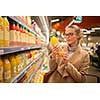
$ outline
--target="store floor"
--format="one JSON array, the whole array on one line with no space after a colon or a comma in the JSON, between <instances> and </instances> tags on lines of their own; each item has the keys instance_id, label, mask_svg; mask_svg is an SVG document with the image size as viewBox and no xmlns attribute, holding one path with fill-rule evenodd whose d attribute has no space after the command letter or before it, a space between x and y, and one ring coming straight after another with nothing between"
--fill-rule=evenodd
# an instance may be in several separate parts
<instances>
[{"instance_id":1,"label":"store floor","mask_svg":"<svg viewBox=\"0 0 100 100\"><path fill-rule=\"evenodd\" d=\"M96 75L100 77L100 70L99 72L98 68L91 66L90 65L89 72L91 74ZM87 81L85 82L90 83L97 83L97 78L95 77L88 76L87 79Z\"/></svg>"}]
</instances>

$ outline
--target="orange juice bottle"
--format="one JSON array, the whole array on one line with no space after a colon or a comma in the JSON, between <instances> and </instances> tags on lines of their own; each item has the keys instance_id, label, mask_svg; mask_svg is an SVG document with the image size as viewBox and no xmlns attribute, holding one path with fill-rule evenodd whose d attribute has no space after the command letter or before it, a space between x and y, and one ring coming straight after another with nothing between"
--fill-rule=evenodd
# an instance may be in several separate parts
<instances>
[{"instance_id":1,"label":"orange juice bottle","mask_svg":"<svg viewBox=\"0 0 100 100\"><path fill-rule=\"evenodd\" d=\"M3 82L3 62L0 56L0 82Z\"/></svg>"},{"instance_id":2,"label":"orange juice bottle","mask_svg":"<svg viewBox=\"0 0 100 100\"><path fill-rule=\"evenodd\" d=\"M8 17L4 17L3 19L4 27L4 45L5 47L9 47L9 22L7 18Z\"/></svg>"},{"instance_id":3,"label":"orange juice bottle","mask_svg":"<svg viewBox=\"0 0 100 100\"><path fill-rule=\"evenodd\" d=\"M10 82L11 76L11 65L9 60L8 57L4 57L3 61L4 65L3 64L4 70L4 81L6 82Z\"/></svg>"},{"instance_id":4,"label":"orange juice bottle","mask_svg":"<svg viewBox=\"0 0 100 100\"><path fill-rule=\"evenodd\" d=\"M14 56L15 55L11 55L10 57L9 55L9 59L11 64L11 72L12 76L15 76L17 72L17 67L16 60Z\"/></svg>"},{"instance_id":5,"label":"orange juice bottle","mask_svg":"<svg viewBox=\"0 0 100 100\"><path fill-rule=\"evenodd\" d=\"M17 42L16 44L16 35L15 24L16 23L12 22L10 24L10 46L16 46Z\"/></svg>"},{"instance_id":6,"label":"orange juice bottle","mask_svg":"<svg viewBox=\"0 0 100 100\"><path fill-rule=\"evenodd\" d=\"M4 26L3 19L4 18L0 17L0 47L4 47Z\"/></svg>"}]
</instances>

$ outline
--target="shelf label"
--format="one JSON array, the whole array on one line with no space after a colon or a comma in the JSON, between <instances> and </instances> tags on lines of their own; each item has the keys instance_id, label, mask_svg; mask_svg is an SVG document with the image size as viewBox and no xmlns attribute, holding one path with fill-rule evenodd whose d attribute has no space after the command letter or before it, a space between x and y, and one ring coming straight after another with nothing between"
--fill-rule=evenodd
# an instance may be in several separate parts
<instances>
[{"instance_id":1,"label":"shelf label","mask_svg":"<svg viewBox=\"0 0 100 100\"><path fill-rule=\"evenodd\" d=\"M31 47L28 47L28 49L31 49Z\"/></svg>"},{"instance_id":2,"label":"shelf label","mask_svg":"<svg viewBox=\"0 0 100 100\"><path fill-rule=\"evenodd\" d=\"M24 50L24 48L21 48L21 50Z\"/></svg>"},{"instance_id":3,"label":"shelf label","mask_svg":"<svg viewBox=\"0 0 100 100\"><path fill-rule=\"evenodd\" d=\"M4 50L0 50L0 54L4 54Z\"/></svg>"}]
</instances>

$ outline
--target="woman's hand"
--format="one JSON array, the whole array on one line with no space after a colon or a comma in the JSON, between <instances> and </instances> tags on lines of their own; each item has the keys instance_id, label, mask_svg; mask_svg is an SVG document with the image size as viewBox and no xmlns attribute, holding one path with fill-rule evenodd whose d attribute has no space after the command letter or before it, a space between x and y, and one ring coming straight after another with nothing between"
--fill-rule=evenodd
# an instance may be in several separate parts
<instances>
[{"instance_id":1,"label":"woman's hand","mask_svg":"<svg viewBox=\"0 0 100 100\"><path fill-rule=\"evenodd\" d=\"M64 63L62 64L67 64L68 62L68 54L67 47L65 47L61 48L63 47L58 44L56 44L52 49L52 54L51 52L52 59L53 59L59 64Z\"/></svg>"},{"instance_id":2,"label":"woman's hand","mask_svg":"<svg viewBox=\"0 0 100 100\"><path fill-rule=\"evenodd\" d=\"M55 45L52 49L52 54L51 52L52 59L56 59L55 60L59 57L58 56L60 45L59 44Z\"/></svg>"},{"instance_id":3,"label":"woman's hand","mask_svg":"<svg viewBox=\"0 0 100 100\"><path fill-rule=\"evenodd\" d=\"M63 52L62 59L62 63L67 64L68 62L68 53L67 52Z\"/></svg>"}]
</instances>

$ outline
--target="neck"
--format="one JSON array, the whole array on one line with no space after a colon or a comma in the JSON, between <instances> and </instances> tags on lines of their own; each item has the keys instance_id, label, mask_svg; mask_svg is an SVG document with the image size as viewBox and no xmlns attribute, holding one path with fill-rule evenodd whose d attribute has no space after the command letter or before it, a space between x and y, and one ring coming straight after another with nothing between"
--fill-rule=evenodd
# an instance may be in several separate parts
<instances>
[{"instance_id":1,"label":"neck","mask_svg":"<svg viewBox=\"0 0 100 100\"><path fill-rule=\"evenodd\" d=\"M78 44L78 42L76 42L72 44L69 44L70 47L76 47Z\"/></svg>"}]
</instances>

